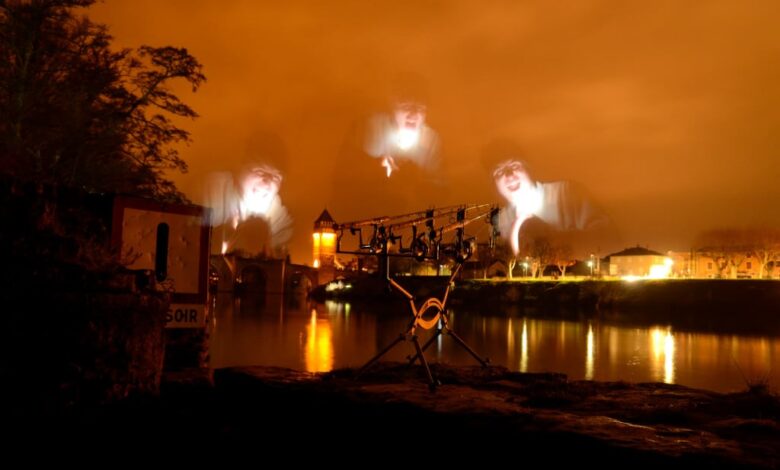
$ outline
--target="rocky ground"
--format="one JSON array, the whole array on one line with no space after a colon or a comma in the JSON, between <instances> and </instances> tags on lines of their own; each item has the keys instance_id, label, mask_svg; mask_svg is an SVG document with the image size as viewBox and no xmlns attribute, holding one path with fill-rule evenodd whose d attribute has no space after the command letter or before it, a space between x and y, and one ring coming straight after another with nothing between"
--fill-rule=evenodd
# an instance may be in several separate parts
<instances>
[{"instance_id":1,"label":"rocky ground","mask_svg":"<svg viewBox=\"0 0 780 470\"><path fill-rule=\"evenodd\" d=\"M160 397L75 413L46 423L44 437L68 438L115 447L174 449L206 446L212 450L225 447L252 452L276 452L297 461L342 460L352 466L369 456L371 464L412 462L451 463L473 462L524 465L534 468L561 463L604 467L777 468L780 463L780 398L757 384L744 393L724 394L659 383L635 384L612 382L570 381L562 374L524 374L498 368L432 366L440 385L431 391L420 368L396 364L379 364L358 378L354 370L339 370L323 375L278 368L259 367L216 370L212 378L193 374L167 375ZM41 436L40 425L30 425L29 431Z\"/></svg>"}]
</instances>

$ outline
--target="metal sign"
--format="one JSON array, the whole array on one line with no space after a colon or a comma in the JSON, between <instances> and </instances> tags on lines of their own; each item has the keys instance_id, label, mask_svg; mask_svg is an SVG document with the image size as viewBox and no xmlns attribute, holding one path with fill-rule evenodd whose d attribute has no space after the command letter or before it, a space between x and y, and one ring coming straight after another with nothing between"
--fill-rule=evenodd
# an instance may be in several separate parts
<instances>
[{"instance_id":1,"label":"metal sign","mask_svg":"<svg viewBox=\"0 0 780 470\"><path fill-rule=\"evenodd\" d=\"M206 326L210 230L208 222L208 209L201 206L180 204L165 204L143 199L118 196L114 201L112 224L112 238L114 246L118 247L122 261L128 269L153 271L157 289L171 292L171 306L166 318L166 328L202 328Z\"/></svg>"}]
</instances>

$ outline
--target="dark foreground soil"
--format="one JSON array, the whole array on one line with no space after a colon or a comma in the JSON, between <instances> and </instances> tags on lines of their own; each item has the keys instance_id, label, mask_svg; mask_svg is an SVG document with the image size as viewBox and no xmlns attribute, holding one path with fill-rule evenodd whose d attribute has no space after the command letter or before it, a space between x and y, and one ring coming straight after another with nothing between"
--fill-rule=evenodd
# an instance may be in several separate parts
<instances>
[{"instance_id":1,"label":"dark foreground soil","mask_svg":"<svg viewBox=\"0 0 780 470\"><path fill-rule=\"evenodd\" d=\"M440 384L432 393L419 369L397 364L381 364L357 378L353 369L315 375L281 368L258 367L216 370L212 378L195 375L167 375L160 397L70 413L56 418L30 418L15 424L17 437L58 442L76 441L93 448L132 451L133 455L183 452L192 457L192 452L232 450L226 455L252 454L253 465L281 460L290 464L302 462L332 462L346 467L365 466L383 468L388 464L439 463L475 465L498 464L514 467L541 468L563 464L601 468L777 468L780 463L780 398L759 386L740 394L722 394L672 385L570 381L562 374L521 374L502 368L432 366Z\"/></svg>"}]
</instances>

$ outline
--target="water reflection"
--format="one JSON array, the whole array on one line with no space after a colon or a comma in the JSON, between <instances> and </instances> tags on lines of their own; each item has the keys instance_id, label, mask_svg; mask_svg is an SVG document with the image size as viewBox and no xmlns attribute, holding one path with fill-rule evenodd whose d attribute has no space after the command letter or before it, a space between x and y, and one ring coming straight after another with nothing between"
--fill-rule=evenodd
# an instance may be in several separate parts
<instances>
[{"instance_id":1,"label":"water reflection","mask_svg":"<svg viewBox=\"0 0 780 470\"><path fill-rule=\"evenodd\" d=\"M333 366L333 341L331 329L329 321L327 317L318 319L316 309L312 309L310 322L306 329L306 345L304 354L305 360L305 370L309 372L324 372L332 370Z\"/></svg>"},{"instance_id":2,"label":"water reflection","mask_svg":"<svg viewBox=\"0 0 780 470\"><path fill-rule=\"evenodd\" d=\"M521 348L520 365L519 370L522 372L528 372L528 337L527 324L525 319L523 319L522 327L521 340Z\"/></svg>"},{"instance_id":3,"label":"water reflection","mask_svg":"<svg viewBox=\"0 0 780 470\"><path fill-rule=\"evenodd\" d=\"M674 383L674 355L675 351L674 338L671 332L671 328L662 329L660 328L653 328L650 332L651 366L652 372L652 379L655 381L661 381L669 384Z\"/></svg>"},{"instance_id":4,"label":"water reflection","mask_svg":"<svg viewBox=\"0 0 780 470\"><path fill-rule=\"evenodd\" d=\"M724 391L744 390L748 380L755 380L768 376L770 388L780 389L780 374L769 372L777 371L780 360L780 336L753 336L705 332L680 331L670 326L631 326L593 318L580 320L535 318L502 314L483 315L464 311L451 311L451 328L481 355L490 357L492 363L525 372L561 371L574 380L622 380L634 382L658 381ZM360 306L334 302L315 304L300 300L296 303L285 305L280 297L271 297L254 302L238 301L226 297L217 299L215 333L212 339L212 362L215 367L254 365L273 365L311 371L323 371L335 368L360 366L395 339L410 320L406 305L382 305ZM474 366L474 359L447 335L442 335L426 353L429 360ZM401 361L414 352L411 344L401 343L382 359ZM424 343L433 331L422 331L419 339Z\"/></svg>"},{"instance_id":5,"label":"water reflection","mask_svg":"<svg viewBox=\"0 0 780 470\"><path fill-rule=\"evenodd\" d=\"M588 329L586 343L585 377L586 380L593 380L594 372L594 336L593 331L592 324L588 323Z\"/></svg>"}]
</instances>

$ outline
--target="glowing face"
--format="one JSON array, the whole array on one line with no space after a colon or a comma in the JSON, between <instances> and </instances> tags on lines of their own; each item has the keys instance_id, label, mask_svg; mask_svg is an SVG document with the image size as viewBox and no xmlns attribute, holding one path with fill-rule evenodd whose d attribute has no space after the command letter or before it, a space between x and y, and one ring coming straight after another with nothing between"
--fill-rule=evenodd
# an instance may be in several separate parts
<instances>
[{"instance_id":1,"label":"glowing face","mask_svg":"<svg viewBox=\"0 0 780 470\"><path fill-rule=\"evenodd\" d=\"M509 202L515 203L520 196L523 190L526 190L532 186L532 181L525 167L521 162L514 160L510 160L502 163L497 166L493 173L497 189Z\"/></svg>"},{"instance_id":2,"label":"glowing face","mask_svg":"<svg viewBox=\"0 0 780 470\"><path fill-rule=\"evenodd\" d=\"M426 110L425 106L412 102L402 102L397 105L395 109L395 117L396 123L399 129L415 130L419 130L422 126L425 120Z\"/></svg>"},{"instance_id":3,"label":"glowing face","mask_svg":"<svg viewBox=\"0 0 780 470\"><path fill-rule=\"evenodd\" d=\"M540 213L543 208L543 196L541 187L532 181L523 163L516 160L507 160L496 167L493 173L497 189L514 208L515 218L509 235L510 245L515 255L519 253L519 232L524 221Z\"/></svg>"},{"instance_id":4,"label":"glowing face","mask_svg":"<svg viewBox=\"0 0 780 470\"><path fill-rule=\"evenodd\" d=\"M241 183L241 204L244 218L257 215L262 216L266 216L274 198L278 193L282 178L280 172L270 167L264 166L252 169L244 178Z\"/></svg>"},{"instance_id":5,"label":"glowing face","mask_svg":"<svg viewBox=\"0 0 780 470\"><path fill-rule=\"evenodd\" d=\"M425 106L412 102L402 102L396 106L394 114L396 129L395 141L399 148L406 151L418 142L421 130L424 124L426 111Z\"/></svg>"}]
</instances>

